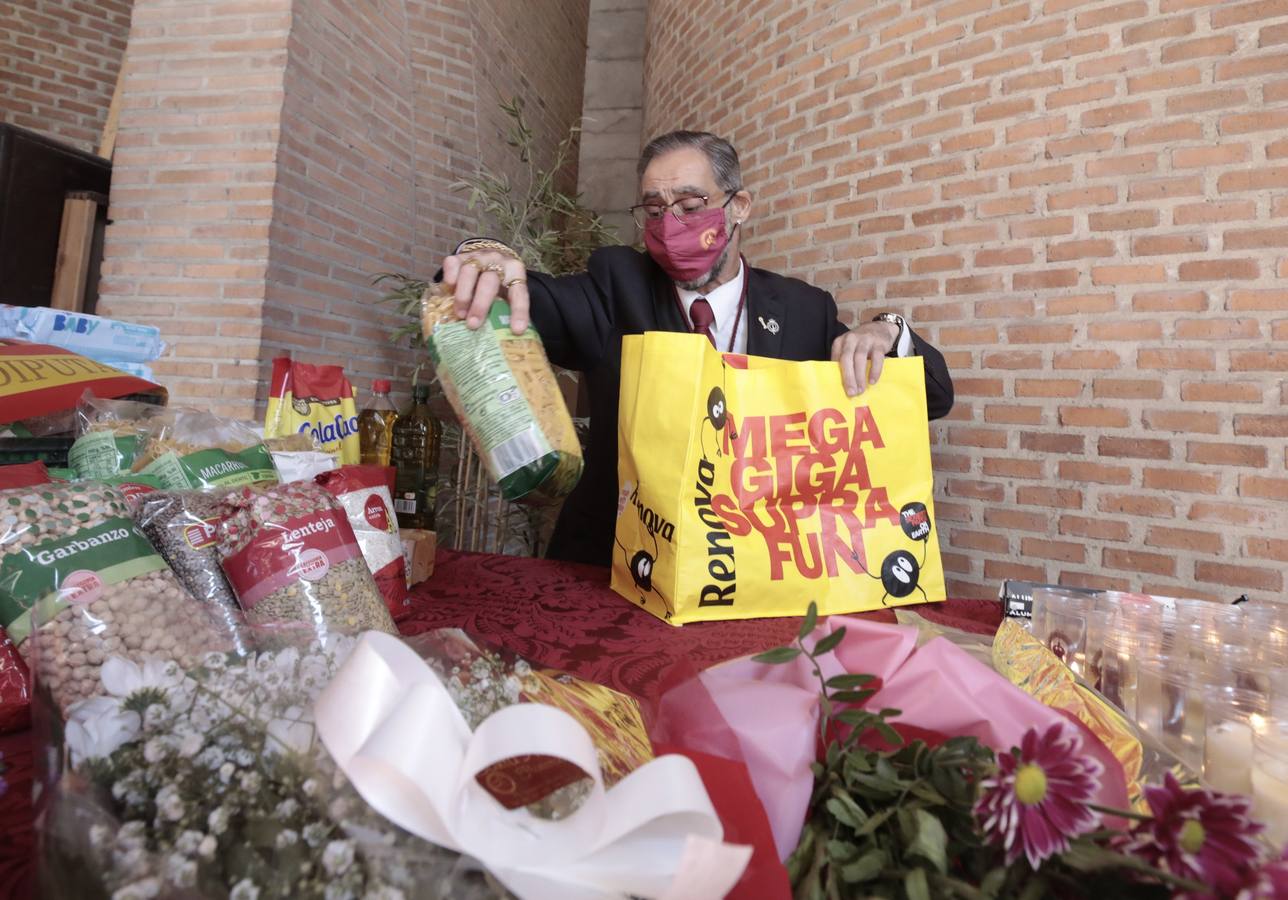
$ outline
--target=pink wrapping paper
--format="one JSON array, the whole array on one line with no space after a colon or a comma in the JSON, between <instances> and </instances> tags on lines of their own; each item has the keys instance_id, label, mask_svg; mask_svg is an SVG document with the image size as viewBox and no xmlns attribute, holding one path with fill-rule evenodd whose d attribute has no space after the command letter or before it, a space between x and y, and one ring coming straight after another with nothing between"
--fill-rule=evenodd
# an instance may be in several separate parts
<instances>
[{"instance_id":1,"label":"pink wrapping paper","mask_svg":"<svg viewBox=\"0 0 1288 900\"><path fill-rule=\"evenodd\" d=\"M785 860L797 844L814 782L809 768L818 750L818 681L807 658L783 665L758 664L747 657L712 668L666 692L660 700L653 736L671 743L745 762L770 822L779 855ZM1082 732L1084 751L1098 758L1106 766L1096 803L1119 808L1127 806L1126 786L1121 766L1089 730L1036 700L946 640L938 637L918 649L916 629L833 615L822 623L807 641L811 645L842 625L847 629L843 642L820 662L825 678L845 672L878 676L881 685L867 705L870 709L897 708L902 714L892 721L953 736L970 734L1000 753L1019 745L1026 730L1062 721Z\"/></svg>"}]
</instances>

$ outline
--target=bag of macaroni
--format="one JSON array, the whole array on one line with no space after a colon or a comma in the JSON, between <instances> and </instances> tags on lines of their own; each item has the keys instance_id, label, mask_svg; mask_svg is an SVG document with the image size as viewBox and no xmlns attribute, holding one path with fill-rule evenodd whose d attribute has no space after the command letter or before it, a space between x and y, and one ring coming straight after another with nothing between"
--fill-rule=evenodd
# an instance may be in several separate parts
<instances>
[{"instance_id":1,"label":"bag of macaroni","mask_svg":"<svg viewBox=\"0 0 1288 900\"><path fill-rule=\"evenodd\" d=\"M360 463L360 452L354 389L340 366L308 364L294 361L287 357L274 358L269 398L265 416L264 433L266 438L283 437L297 433L310 432L324 451L332 454L340 465Z\"/></svg>"},{"instance_id":2,"label":"bag of macaroni","mask_svg":"<svg viewBox=\"0 0 1288 900\"><path fill-rule=\"evenodd\" d=\"M701 335L653 332L623 338L619 423L618 500L611 587L625 598L674 625L693 621L803 615L812 600L823 614L848 613L943 600L946 593L935 524L923 363L917 358L886 360L879 382L856 398L846 396L837 363L785 361L716 352Z\"/></svg>"}]
</instances>

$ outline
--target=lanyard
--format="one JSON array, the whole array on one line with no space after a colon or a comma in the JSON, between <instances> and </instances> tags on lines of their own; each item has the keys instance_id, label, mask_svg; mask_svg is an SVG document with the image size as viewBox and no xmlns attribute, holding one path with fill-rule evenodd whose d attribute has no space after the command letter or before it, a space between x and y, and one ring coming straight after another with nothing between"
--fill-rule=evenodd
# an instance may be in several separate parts
<instances>
[{"instance_id":1,"label":"lanyard","mask_svg":"<svg viewBox=\"0 0 1288 900\"><path fill-rule=\"evenodd\" d=\"M737 308L735 320L728 347L726 352L733 353L737 335L748 294L749 274L744 257L739 256L742 265L743 283L739 303ZM681 314L682 320L689 324L690 331L693 331L693 323L685 307L678 294L675 284L671 281L671 286L673 299Z\"/></svg>"}]
</instances>

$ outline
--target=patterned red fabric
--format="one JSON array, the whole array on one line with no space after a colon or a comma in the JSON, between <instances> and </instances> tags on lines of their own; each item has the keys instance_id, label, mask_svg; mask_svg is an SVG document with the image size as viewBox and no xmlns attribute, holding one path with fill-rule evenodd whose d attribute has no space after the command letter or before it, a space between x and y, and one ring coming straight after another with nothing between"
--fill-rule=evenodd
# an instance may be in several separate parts
<instances>
[{"instance_id":1,"label":"patterned red fabric","mask_svg":"<svg viewBox=\"0 0 1288 900\"><path fill-rule=\"evenodd\" d=\"M438 550L434 576L412 591L413 612L398 626L408 636L439 627L459 627L535 661L632 694L648 702L678 678L723 661L781 645L793 639L801 620L780 618L690 624L677 629L636 608L608 588L608 570L594 566L524 558ZM0 737L9 790L0 799L0 897L31 897L34 857L31 795L32 765L31 731ZM935 623L991 635L1000 622L1001 604L991 600L950 600L942 604L916 608ZM892 610L863 614L877 621L895 622Z\"/></svg>"}]
</instances>

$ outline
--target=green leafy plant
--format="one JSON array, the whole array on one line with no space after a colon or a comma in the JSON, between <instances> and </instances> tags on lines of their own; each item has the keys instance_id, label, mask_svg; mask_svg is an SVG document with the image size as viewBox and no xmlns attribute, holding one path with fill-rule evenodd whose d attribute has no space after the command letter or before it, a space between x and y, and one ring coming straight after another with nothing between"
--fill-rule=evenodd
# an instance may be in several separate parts
<instances>
[{"instance_id":1,"label":"green leafy plant","mask_svg":"<svg viewBox=\"0 0 1288 900\"><path fill-rule=\"evenodd\" d=\"M980 827L976 806L984 781L999 770L995 753L972 736L953 736L934 748L922 740L905 740L891 723L901 712L890 708L871 711L860 707L876 694L871 674L845 674L825 678L819 661L844 641L843 626L810 645L806 641L818 622L817 607L811 603L793 644L754 656L759 663L786 664L805 658L819 684L821 758L812 764L814 788L799 843L786 864L796 900L838 900L855 897L986 900L1035 900L1050 897L1142 898L1171 896L1174 890L1201 890L1199 883L1166 873L1110 845L1125 833L1104 827L1076 838L1067 851L1048 857L1036 871L1023 856L1008 864L1003 851ZM1105 813L1147 820L1148 818L1105 809Z\"/></svg>"},{"instance_id":2,"label":"green leafy plant","mask_svg":"<svg viewBox=\"0 0 1288 900\"><path fill-rule=\"evenodd\" d=\"M551 161L543 167L537 163L536 134L525 120L523 101L518 97L498 104L510 121L506 143L517 151L519 161L525 169L524 184L516 187L505 174L482 168L453 185L453 189L467 193L469 208L478 211L481 223L493 229L492 235L514 249L528 268L554 275L577 273L585 270L590 254L601 246L619 243L616 232L595 213L582 206L579 195L562 190L560 185L574 156L581 129L575 124L559 144Z\"/></svg>"}]
</instances>

